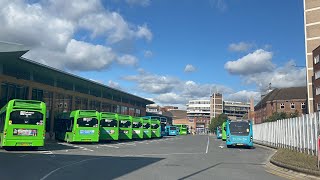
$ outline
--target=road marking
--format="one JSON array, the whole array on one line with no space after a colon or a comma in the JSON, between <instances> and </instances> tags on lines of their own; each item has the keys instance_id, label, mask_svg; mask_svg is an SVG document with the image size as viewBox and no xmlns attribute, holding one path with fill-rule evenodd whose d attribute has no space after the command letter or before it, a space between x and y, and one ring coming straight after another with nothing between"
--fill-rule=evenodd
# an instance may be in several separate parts
<instances>
[{"instance_id":1,"label":"road marking","mask_svg":"<svg viewBox=\"0 0 320 180\"><path fill-rule=\"evenodd\" d=\"M94 150L86 148L87 147L84 147L76 145L65 143L57 143L59 144L71 147L77 148L82 150L87 151L93 152Z\"/></svg>"},{"instance_id":2,"label":"road marking","mask_svg":"<svg viewBox=\"0 0 320 180\"><path fill-rule=\"evenodd\" d=\"M108 145L98 145L100 146L107 147L116 148L120 148L118 146Z\"/></svg>"},{"instance_id":3,"label":"road marking","mask_svg":"<svg viewBox=\"0 0 320 180\"><path fill-rule=\"evenodd\" d=\"M20 157L24 157L28 155L29 154L25 154L23 155L18 156Z\"/></svg>"},{"instance_id":4,"label":"road marking","mask_svg":"<svg viewBox=\"0 0 320 180\"><path fill-rule=\"evenodd\" d=\"M219 146L221 149L225 147L221 145Z\"/></svg>"},{"instance_id":5,"label":"road marking","mask_svg":"<svg viewBox=\"0 0 320 180\"><path fill-rule=\"evenodd\" d=\"M209 145L209 135L208 137L206 150L205 154L206 153L207 154L208 153Z\"/></svg>"},{"instance_id":6,"label":"road marking","mask_svg":"<svg viewBox=\"0 0 320 180\"><path fill-rule=\"evenodd\" d=\"M170 153L166 154L148 154L132 155L123 155L120 157L133 157L148 156L163 156L178 155L195 155L204 154L202 153Z\"/></svg>"},{"instance_id":7,"label":"road marking","mask_svg":"<svg viewBox=\"0 0 320 180\"><path fill-rule=\"evenodd\" d=\"M105 157L98 157L100 158L95 158L87 159L75 162L61 167L55 169L50 172L41 178L40 180L44 180L48 178L49 176L58 171L67 167L68 167L78 164L88 161L100 159L107 158Z\"/></svg>"}]
</instances>

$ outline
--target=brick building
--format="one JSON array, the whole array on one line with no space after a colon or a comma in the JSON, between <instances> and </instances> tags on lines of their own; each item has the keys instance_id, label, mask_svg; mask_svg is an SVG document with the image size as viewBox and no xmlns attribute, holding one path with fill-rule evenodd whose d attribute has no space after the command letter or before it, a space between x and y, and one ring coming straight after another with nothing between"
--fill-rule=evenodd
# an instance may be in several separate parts
<instances>
[{"instance_id":1,"label":"brick building","mask_svg":"<svg viewBox=\"0 0 320 180\"><path fill-rule=\"evenodd\" d=\"M268 117L272 116L272 114L276 112L295 113L295 111L299 111L299 115L308 113L307 112L307 88L305 87L289 87L291 88L287 88L275 89L270 92L255 106L254 111L255 118L254 119L256 124L263 123Z\"/></svg>"},{"instance_id":2,"label":"brick building","mask_svg":"<svg viewBox=\"0 0 320 180\"><path fill-rule=\"evenodd\" d=\"M318 46L313 52L313 66L314 72L313 81L313 85L314 103L315 111L320 111L320 61L320 46Z\"/></svg>"}]
</instances>

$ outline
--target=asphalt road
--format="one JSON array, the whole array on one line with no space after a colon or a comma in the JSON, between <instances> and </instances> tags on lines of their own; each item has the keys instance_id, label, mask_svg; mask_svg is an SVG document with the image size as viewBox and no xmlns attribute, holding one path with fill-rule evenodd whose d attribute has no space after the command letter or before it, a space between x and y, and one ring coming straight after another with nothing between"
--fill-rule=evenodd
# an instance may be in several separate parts
<instances>
[{"instance_id":1,"label":"asphalt road","mask_svg":"<svg viewBox=\"0 0 320 180\"><path fill-rule=\"evenodd\" d=\"M252 149L234 148L228 149L221 140L217 140L214 136L189 135L185 136L172 137L139 141L116 142L110 143L88 144L70 144L59 142L48 143L43 149L36 151L15 150L11 151L0 150L0 179L9 180L38 180L73 179L77 180L88 179L96 180L101 179L143 179L150 180L154 179L159 180L166 179L170 180L179 179L211 179L223 180L227 179L248 180L253 179L264 180L283 179L265 171L265 166L267 159L273 153L269 150L258 147Z\"/></svg>"}]
</instances>

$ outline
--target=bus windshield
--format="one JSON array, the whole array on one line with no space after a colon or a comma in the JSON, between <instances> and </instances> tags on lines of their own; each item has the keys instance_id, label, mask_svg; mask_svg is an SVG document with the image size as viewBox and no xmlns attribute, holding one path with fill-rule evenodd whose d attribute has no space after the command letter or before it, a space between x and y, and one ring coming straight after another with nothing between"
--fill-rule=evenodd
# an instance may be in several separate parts
<instances>
[{"instance_id":1,"label":"bus windshield","mask_svg":"<svg viewBox=\"0 0 320 180\"><path fill-rule=\"evenodd\" d=\"M34 111L30 111L18 110L19 111L15 111L11 112L9 120L10 120L12 124L20 124L37 125L43 125L43 114L39 112Z\"/></svg>"},{"instance_id":2,"label":"bus windshield","mask_svg":"<svg viewBox=\"0 0 320 180\"><path fill-rule=\"evenodd\" d=\"M133 122L132 128L141 128L142 127L142 123L140 122Z\"/></svg>"},{"instance_id":3,"label":"bus windshield","mask_svg":"<svg viewBox=\"0 0 320 180\"><path fill-rule=\"evenodd\" d=\"M131 122L128 120L122 120L121 122L120 120L119 127L125 128L129 128L131 126Z\"/></svg>"},{"instance_id":4,"label":"bus windshield","mask_svg":"<svg viewBox=\"0 0 320 180\"><path fill-rule=\"evenodd\" d=\"M144 123L144 124L143 128L148 129L150 128L150 124L148 123Z\"/></svg>"},{"instance_id":5,"label":"bus windshield","mask_svg":"<svg viewBox=\"0 0 320 180\"><path fill-rule=\"evenodd\" d=\"M117 120L113 119L102 119L100 122L100 126L103 127L117 127Z\"/></svg>"},{"instance_id":6,"label":"bus windshield","mask_svg":"<svg viewBox=\"0 0 320 180\"><path fill-rule=\"evenodd\" d=\"M78 123L79 127L97 127L98 125L98 119L94 118L78 118L77 121L77 125Z\"/></svg>"},{"instance_id":7,"label":"bus windshield","mask_svg":"<svg viewBox=\"0 0 320 180\"><path fill-rule=\"evenodd\" d=\"M230 122L229 126L230 130L230 132L232 135L247 136L249 135L250 129L250 123L246 122Z\"/></svg>"},{"instance_id":8,"label":"bus windshield","mask_svg":"<svg viewBox=\"0 0 320 180\"><path fill-rule=\"evenodd\" d=\"M151 127L152 129L156 129L160 126L157 124L152 124Z\"/></svg>"}]
</instances>

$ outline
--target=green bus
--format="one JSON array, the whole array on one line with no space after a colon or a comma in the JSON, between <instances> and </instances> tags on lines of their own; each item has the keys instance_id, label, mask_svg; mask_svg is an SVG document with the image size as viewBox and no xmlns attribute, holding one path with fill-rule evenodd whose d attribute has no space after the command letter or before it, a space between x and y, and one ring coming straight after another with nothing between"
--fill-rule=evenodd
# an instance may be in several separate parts
<instances>
[{"instance_id":1,"label":"green bus","mask_svg":"<svg viewBox=\"0 0 320 180\"><path fill-rule=\"evenodd\" d=\"M99 140L99 120L100 116L98 112L94 110L73 110L75 111L63 113L58 115L55 121L55 135L56 139L68 142L98 142Z\"/></svg>"},{"instance_id":2,"label":"green bus","mask_svg":"<svg viewBox=\"0 0 320 180\"><path fill-rule=\"evenodd\" d=\"M44 146L45 134L46 112L46 105L44 102L32 100L27 100L13 99L8 102L5 106L1 108L0 113L0 146L4 147L23 146L27 146L36 148L39 147Z\"/></svg>"},{"instance_id":3,"label":"green bus","mask_svg":"<svg viewBox=\"0 0 320 180\"><path fill-rule=\"evenodd\" d=\"M179 134L182 135L187 135L188 133L188 129L187 125L183 124L175 124L174 126L178 127L179 129Z\"/></svg>"},{"instance_id":4,"label":"green bus","mask_svg":"<svg viewBox=\"0 0 320 180\"><path fill-rule=\"evenodd\" d=\"M125 140L130 139L132 139L132 117L128 115L119 115L121 114L118 115L119 119L119 139Z\"/></svg>"},{"instance_id":5,"label":"green bus","mask_svg":"<svg viewBox=\"0 0 320 180\"><path fill-rule=\"evenodd\" d=\"M151 133L152 135L151 130L151 119L145 118L143 116L142 120L143 118L143 138L146 139L150 139L151 137Z\"/></svg>"},{"instance_id":6,"label":"green bus","mask_svg":"<svg viewBox=\"0 0 320 180\"><path fill-rule=\"evenodd\" d=\"M160 117L158 116L149 116L149 117L151 120L151 137L154 138L160 138L161 136L161 130Z\"/></svg>"},{"instance_id":7,"label":"green bus","mask_svg":"<svg viewBox=\"0 0 320 180\"><path fill-rule=\"evenodd\" d=\"M143 139L143 119L140 117L133 117L132 120L133 121L132 126L132 138L135 139Z\"/></svg>"},{"instance_id":8,"label":"green bus","mask_svg":"<svg viewBox=\"0 0 320 180\"><path fill-rule=\"evenodd\" d=\"M118 140L119 138L119 121L118 114L107 112L101 112L100 115L100 133L99 140L105 141L110 140Z\"/></svg>"},{"instance_id":9,"label":"green bus","mask_svg":"<svg viewBox=\"0 0 320 180\"><path fill-rule=\"evenodd\" d=\"M221 130L222 128L222 140L225 141L226 141L227 137L226 132L226 122L223 122L222 126Z\"/></svg>"}]
</instances>

